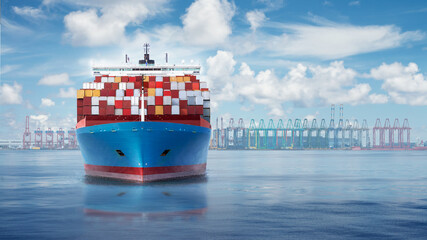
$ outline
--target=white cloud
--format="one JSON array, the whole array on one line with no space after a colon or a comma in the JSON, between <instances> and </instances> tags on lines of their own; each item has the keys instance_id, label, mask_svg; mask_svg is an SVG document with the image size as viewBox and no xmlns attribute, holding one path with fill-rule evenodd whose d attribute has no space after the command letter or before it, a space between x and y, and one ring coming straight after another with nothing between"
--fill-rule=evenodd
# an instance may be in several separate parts
<instances>
[{"instance_id":1,"label":"white cloud","mask_svg":"<svg viewBox=\"0 0 427 240\"><path fill-rule=\"evenodd\" d=\"M380 94L371 94L371 89L370 85L365 83L361 84L356 82L355 78L357 74L353 69L345 68L342 61L331 62L328 66L311 66L300 64L294 67L282 78L277 77L273 70L267 69L256 74L250 68L248 64L242 63L237 74L234 74L234 67L236 63L231 52L218 51L217 55L209 58L207 76L214 87L211 88L212 96L212 100L217 102L228 101L232 101L238 98L242 99L245 105L254 104L263 105L270 110L269 114L275 116L281 116L285 115L283 104L288 103L292 103L296 106L301 107L307 107L326 106L333 103L356 105L360 104L375 103L383 103L387 102L387 97Z\"/></svg>"},{"instance_id":2,"label":"white cloud","mask_svg":"<svg viewBox=\"0 0 427 240\"><path fill-rule=\"evenodd\" d=\"M250 28L254 31L260 26L261 26L266 19L265 13L259 10L255 10L246 13L246 18L249 22L250 24Z\"/></svg>"},{"instance_id":3,"label":"white cloud","mask_svg":"<svg viewBox=\"0 0 427 240\"><path fill-rule=\"evenodd\" d=\"M130 25L136 25L140 24L149 16L157 14L166 10L165 6L166 0L154 1L145 1L130 0L126 1L74 1L70 3L85 7L90 9L72 12L65 16L64 20L66 31L63 36L66 41L76 46L100 46L118 43L125 40L126 27Z\"/></svg>"},{"instance_id":4,"label":"white cloud","mask_svg":"<svg viewBox=\"0 0 427 240\"><path fill-rule=\"evenodd\" d=\"M396 62L391 64L383 64L377 68L370 69L370 77L383 81L382 88L387 91L393 101L399 104L420 105L427 105L427 78L420 72L416 63L409 63L407 67L400 63Z\"/></svg>"},{"instance_id":5,"label":"white cloud","mask_svg":"<svg viewBox=\"0 0 427 240\"><path fill-rule=\"evenodd\" d=\"M42 98L41 101L41 107L50 107L55 106L55 102L52 100L48 98Z\"/></svg>"},{"instance_id":6,"label":"white cloud","mask_svg":"<svg viewBox=\"0 0 427 240\"><path fill-rule=\"evenodd\" d=\"M232 32L231 25L231 20L235 12L235 6L226 0L195 0L187 10L186 14L182 16L183 28L187 41L194 44L211 46L223 43Z\"/></svg>"},{"instance_id":7,"label":"white cloud","mask_svg":"<svg viewBox=\"0 0 427 240\"><path fill-rule=\"evenodd\" d=\"M1 55L13 53L13 52L16 50L12 48L7 46L4 44L3 43L0 49L1 53Z\"/></svg>"},{"instance_id":8,"label":"white cloud","mask_svg":"<svg viewBox=\"0 0 427 240\"><path fill-rule=\"evenodd\" d=\"M39 128L43 130L48 128L46 127L50 125L47 123L50 116L48 115L42 114L38 114L40 115L30 115L30 119L35 121L35 128Z\"/></svg>"},{"instance_id":9,"label":"white cloud","mask_svg":"<svg viewBox=\"0 0 427 240\"><path fill-rule=\"evenodd\" d=\"M5 83L1 85L0 86L0 105L11 104L21 104L23 101L21 94L22 89L22 85L19 84L15 82L13 83L15 84L11 85Z\"/></svg>"},{"instance_id":10,"label":"white cloud","mask_svg":"<svg viewBox=\"0 0 427 240\"><path fill-rule=\"evenodd\" d=\"M41 9L28 6L21 7L13 6L12 8L15 13L19 15L24 17L39 18L44 18L45 16L41 10Z\"/></svg>"},{"instance_id":11,"label":"white cloud","mask_svg":"<svg viewBox=\"0 0 427 240\"><path fill-rule=\"evenodd\" d=\"M17 65L3 65L1 68L1 73L2 75L13 71L19 68L21 66Z\"/></svg>"},{"instance_id":12,"label":"white cloud","mask_svg":"<svg viewBox=\"0 0 427 240\"><path fill-rule=\"evenodd\" d=\"M33 32L33 31L14 22L7 19L3 16L2 15L1 22L1 29L2 33L8 33L16 35L23 35L32 34Z\"/></svg>"},{"instance_id":13,"label":"white cloud","mask_svg":"<svg viewBox=\"0 0 427 240\"><path fill-rule=\"evenodd\" d=\"M67 89L61 88L60 88L59 92L58 97L63 98L75 98L76 96L76 94L77 90L75 88L71 87Z\"/></svg>"},{"instance_id":14,"label":"white cloud","mask_svg":"<svg viewBox=\"0 0 427 240\"><path fill-rule=\"evenodd\" d=\"M71 85L72 83L69 79L69 75L66 73L60 73L62 74L51 75L47 75L43 77L43 78L39 80L38 85L46 85L50 86L65 85Z\"/></svg>"},{"instance_id":15,"label":"white cloud","mask_svg":"<svg viewBox=\"0 0 427 240\"><path fill-rule=\"evenodd\" d=\"M324 1L322 4L325 6L332 6L333 4L329 1Z\"/></svg>"},{"instance_id":16,"label":"white cloud","mask_svg":"<svg viewBox=\"0 0 427 240\"><path fill-rule=\"evenodd\" d=\"M350 3L349 1L349 6L359 6L360 5L360 1L351 1Z\"/></svg>"},{"instance_id":17,"label":"white cloud","mask_svg":"<svg viewBox=\"0 0 427 240\"><path fill-rule=\"evenodd\" d=\"M417 41L423 39L425 34L419 31L412 31L402 32L399 28L392 25L380 26L373 25L369 26L359 26L339 24L331 22L327 23L323 22L319 25L286 25L282 26L285 32L280 36L275 36L267 35L263 38L270 43L266 44L266 48L276 55L291 56L310 56L325 59L333 59L370 52L399 47L408 42L413 41Z\"/></svg>"}]
</instances>

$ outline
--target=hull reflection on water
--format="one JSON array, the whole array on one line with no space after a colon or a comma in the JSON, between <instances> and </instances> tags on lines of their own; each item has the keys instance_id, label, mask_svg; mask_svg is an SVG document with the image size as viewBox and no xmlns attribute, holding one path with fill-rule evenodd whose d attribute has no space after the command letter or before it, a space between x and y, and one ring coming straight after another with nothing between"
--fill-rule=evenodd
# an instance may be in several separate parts
<instances>
[{"instance_id":1,"label":"hull reflection on water","mask_svg":"<svg viewBox=\"0 0 427 240\"><path fill-rule=\"evenodd\" d=\"M116 181L99 178L90 177L86 177L84 189L85 197L85 204L84 211L86 215L100 217L120 217L143 218L159 218L182 217L184 218L196 216L202 216L207 210L206 184L207 178L205 176L193 178L183 179L179 180L140 184Z\"/></svg>"}]
</instances>

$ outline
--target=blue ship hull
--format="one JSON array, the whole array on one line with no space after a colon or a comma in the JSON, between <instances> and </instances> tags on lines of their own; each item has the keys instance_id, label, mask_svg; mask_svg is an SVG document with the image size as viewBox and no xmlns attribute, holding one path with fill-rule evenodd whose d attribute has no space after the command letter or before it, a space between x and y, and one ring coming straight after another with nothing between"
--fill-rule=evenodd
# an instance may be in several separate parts
<instances>
[{"instance_id":1,"label":"blue ship hull","mask_svg":"<svg viewBox=\"0 0 427 240\"><path fill-rule=\"evenodd\" d=\"M114 123L91 126L77 129L76 134L85 163L85 170L87 175L94 176L117 178L144 182L172 178L192 176L205 174L208 149L211 131L209 128L201 127L192 125L162 122L124 122L120 123Z\"/></svg>"}]
</instances>

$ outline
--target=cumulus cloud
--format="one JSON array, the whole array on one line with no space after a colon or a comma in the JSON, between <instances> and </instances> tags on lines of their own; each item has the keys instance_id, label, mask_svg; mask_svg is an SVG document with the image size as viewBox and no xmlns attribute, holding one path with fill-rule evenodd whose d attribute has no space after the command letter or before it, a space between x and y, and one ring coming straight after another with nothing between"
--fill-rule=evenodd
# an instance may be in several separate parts
<instances>
[{"instance_id":1,"label":"cumulus cloud","mask_svg":"<svg viewBox=\"0 0 427 240\"><path fill-rule=\"evenodd\" d=\"M231 20L235 12L235 6L226 0L195 0L187 10L186 14L182 18L183 28L187 41L199 45L214 45L223 43L232 32L231 25Z\"/></svg>"},{"instance_id":2,"label":"cumulus cloud","mask_svg":"<svg viewBox=\"0 0 427 240\"><path fill-rule=\"evenodd\" d=\"M15 13L19 15L24 17L39 18L44 18L45 16L41 10L41 9L28 6L21 7L13 6L12 8Z\"/></svg>"},{"instance_id":3,"label":"cumulus cloud","mask_svg":"<svg viewBox=\"0 0 427 240\"><path fill-rule=\"evenodd\" d=\"M48 98L42 98L41 101L41 107L48 107L55 106L55 102L52 100Z\"/></svg>"},{"instance_id":4,"label":"cumulus cloud","mask_svg":"<svg viewBox=\"0 0 427 240\"><path fill-rule=\"evenodd\" d=\"M262 25L262 24L266 19L265 13L259 10L255 10L246 13L246 19L248 20L250 24L250 28L254 31L260 26Z\"/></svg>"},{"instance_id":5,"label":"cumulus cloud","mask_svg":"<svg viewBox=\"0 0 427 240\"><path fill-rule=\"evenodd\" d=\"M60 88L59 92L58 97L63 98L75 98L76 96L76 94L77 90L75 88L71 87L67 89L61 88Z\"/></svg>"},{"instance_id":6,"label":"cumulus cloud","mask_svg":"<svg viewBox=\"0 0 427 240\"><path fill-rule=\"evenodd\" d=\"M87 10L79 11L75 11L70 13L64 17L64 22L66 30L63 36L66 41L76 46L102 46L121 42L125 37L125 28L131 24L136 25L140 24L149 16L164 11L166 0L154 1L145 1L130 0L126 1L71 1L70 3L88 8Z\"/></svg>"},{"instance_id":7,"label":"cumulus cloud","mask_svg":"<svg viewBox=\"0 0 427 240\"><path fill-rule=\"evenodd\" d=\"M383 81L382 88L387 91L393 101L399 104L420 105L427 105L427 78L421 73L419 73L418 65L414 63L410 63L406 66L402 65L402 63L394 62L396 63L388 64L384 63L377 68L371 69L370 74L372 78Z\"/></svg>"},{"instance_id":8,"label":"cumulus cloud","mask_svg":"<svg viewBox=\"0 0 427 240\"><path fill-rule=\"evenodd\" d=\"M66 73L60 73L62 74L48 75L44 76L43 78L39 80L38 85L59 86L57 85L71 85L72 83L69 79L69 75Z\"/></svg>"},{"instance_id":9,"label":"cumulus cloud","mask_svg":"<svg viewBox=\"0 0 427 240\"><path fill-rule=\"evenodd\" d=\"M15 84L11 85L5 83L1 85L0 86L0 103L1 105L12 104L21 104L23 101L21 94L22 89L22 85L19 84L15 82L13 83Z\"/></svg>"},{"instance_id":10,"label":"cumulus cloud","mask_svg":"<svg viewBox=\"0 0 427 240\"><path fill-rule=\"evenodd\" d=\"M357 83L355 79L357 73L353 69L345 68L343 61L335 61L330 63L329 66L311 66L300 64L292 68L285 76L281 78L276 75L273 70L268 69L255 73L248 64L242 62L238 73L234 73L234 67L236 63L231 52L218 51L216 55L208 59L208 67L207 76L213 88L211 88L212 96L212 101L232 101L239 97L247 104L256 104L263 105L270 110L269 114L275 116L283 116L285 113L283 107L283 103L291 103L298 107L307 107L326 106L333 103L347 104L354 105L372 103L384 103L388 101L387 96L380 94L371 94L371 88L369 84L365 83Z\"/></svg>"},{"instance_id":11,"label":"cumulus cloud","mask_svg":"<svg viewBox=\"0 0 427 240\"><path fill-rule=\"evenodd\" d=\"M328 21L328 22L323 21L320 25L283 25L285 33L280 36L270 36L268 35L264 38L272 40L265 46L274 54L288 56L307 56L316 57L324 59L334 59L364 53L399 47L408 42L420 40L424 38L424 33L417 31L413 31L401 32L400 28L393 25L378 26L374 25L370 26L359 26L339 24Z\"/></svg>"}]
</instances>

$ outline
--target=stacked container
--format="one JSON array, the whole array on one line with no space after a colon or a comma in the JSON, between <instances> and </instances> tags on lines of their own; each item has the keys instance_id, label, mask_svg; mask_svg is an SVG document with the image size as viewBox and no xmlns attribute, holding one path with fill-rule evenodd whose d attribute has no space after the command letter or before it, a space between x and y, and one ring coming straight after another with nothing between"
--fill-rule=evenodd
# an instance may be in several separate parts
<instances>
[{"instance_id":1,"label":"stacked container","mask_svg":"<svg viewBox=\"0 0 427 240\"><path fill-rule=\"evenodd\" d=\"M162 115L171 116L202 116L206 121L210 122L210 102L209 91L205 82L200 82L194 75L184 76L144 76L143 88L145 89L144 94L145 115L150 119L149 117Z\"/></svg>"},{"instance_id":2,"label":"stacked container","mask_svg":"<svg viewBox=\"0 0 427 240\"><path fill-rule=\"evenodd\" d=\"M210 123L210 95L206 82L201 82L193 75L184 76L96 76L94 82L89 82L83 83L83 88L77 91L77 122L86 117L90 116L91 119L103 119L116 116L117 120L121 116L133 116L137 117L141 116L147 120L151 117L168 116L177 116L181 119L193 119L200 116Z\"/></svg>"}]
</instances>

